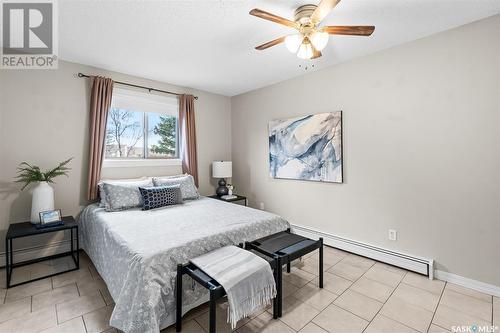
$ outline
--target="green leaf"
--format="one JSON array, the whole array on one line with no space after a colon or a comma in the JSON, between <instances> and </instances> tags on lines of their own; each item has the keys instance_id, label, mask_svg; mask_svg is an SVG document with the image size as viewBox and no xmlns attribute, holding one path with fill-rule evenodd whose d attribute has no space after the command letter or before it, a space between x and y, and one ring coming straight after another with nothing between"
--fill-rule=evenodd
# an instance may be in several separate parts
<instances>
[{"instance_id":1,"label":"green leaf","mask_svg":"<svg viewBox=\"0 0 500 333\"><path fill-rule=\"evenodd\" d=\"M15 182L24 183L24 184L21 190L23 190L30 184L35 182L39 182L46 181L50 183L54 183L54 178L63 175L67 176L68 171L72 169L67 166L73 158L73 157L62 162L56 167L43 173L38 166L32 165L26 162L20 163L17 169L18 174L15 178Z\"/></svg>"}]
</instances>

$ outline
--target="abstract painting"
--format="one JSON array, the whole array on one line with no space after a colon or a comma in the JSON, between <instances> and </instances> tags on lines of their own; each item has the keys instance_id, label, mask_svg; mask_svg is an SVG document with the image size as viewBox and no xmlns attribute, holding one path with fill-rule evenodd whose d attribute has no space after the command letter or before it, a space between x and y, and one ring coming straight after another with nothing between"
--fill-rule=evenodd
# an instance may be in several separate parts
<instances>
[{"instance_id":1,"label":"abstract painting","mask_svg":"<svg viewBox=\"0 0 500 333\"><path fill-rule=\"evenodd\" d=\"M280 120L269 121L269 151L270 173L271 177L276 178L343 183L342 158L342 111L336 111Z\"/></svg>"}]
</instances>

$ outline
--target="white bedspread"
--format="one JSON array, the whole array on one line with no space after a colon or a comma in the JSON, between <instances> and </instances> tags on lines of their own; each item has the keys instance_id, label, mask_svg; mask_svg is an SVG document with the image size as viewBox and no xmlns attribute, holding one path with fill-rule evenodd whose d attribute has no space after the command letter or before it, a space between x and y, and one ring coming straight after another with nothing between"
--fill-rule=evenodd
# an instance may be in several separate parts
<instances>
[{"instance_id":1,"label":"white bedspread","mask_svg":"<svg viewBox=\"0 0 500 333\"><path fill-rule=\"evenodd\" d=\"M79 217L81 243L107 285L116 305L111 317L110 325L126 332L157 332L175 322L175 283L176 267L178 263L186 263L191 259L221 247L255 239L287 229L289 225L284 219L274 214L208 198L202 198L194 201L187 201L183 204L150 211L136 209L120 212L106 212L96 204L88 206ZM206 290L198 285L192 291L190 282L186 276L183 300L184 313L206 301Z\"/></svg>"}]
</instances>

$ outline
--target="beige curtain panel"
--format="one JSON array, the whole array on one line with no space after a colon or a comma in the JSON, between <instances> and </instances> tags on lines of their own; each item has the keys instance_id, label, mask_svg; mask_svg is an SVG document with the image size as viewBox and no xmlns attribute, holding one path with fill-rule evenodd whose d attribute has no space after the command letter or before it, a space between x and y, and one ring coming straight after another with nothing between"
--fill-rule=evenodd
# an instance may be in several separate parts
<instances>
[{"instance_id":1,"label":"beige curtain panel","mask_svg":"<svg viewBox=\"0 0 500 333\"><path fill-rule=\"evenodd\" d=\"M94 201L98 199L98 185L101 175L101 171L104 155L106 131L106 125L108 113L111 106L113 87L113 80L108 78L94 76L90 78L91 91L90 108L90 137L89 160L88 186L87 195L88 201Z\"/></svg>"},{"instance_id":2,"label":"beige curtain panel","mask_svg":"<svg viewBox=\"0 0 500 333\"><path fill-rule=\"evenodd\" d=\"M179 115L180 139L180 155L182 162L182 168L183 172L191 174L193 176L196 186L199 186L198 178L197 155L196 142L195 119L194 100L194 96L183 94L179 96Z\"/></svg>"}]
</instances>

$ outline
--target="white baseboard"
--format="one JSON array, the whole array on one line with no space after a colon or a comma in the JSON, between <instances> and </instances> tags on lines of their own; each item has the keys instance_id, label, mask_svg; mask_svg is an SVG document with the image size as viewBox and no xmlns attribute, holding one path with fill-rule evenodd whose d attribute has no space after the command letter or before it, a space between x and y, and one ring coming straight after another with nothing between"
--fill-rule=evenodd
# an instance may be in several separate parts
<instances>
[{"instance_id":1,"label":"white baseboard","mask_svg":"<svg viewBox=\"0 0 500 333\"><path fill-rule=\"evenodd\" d=\"M484 293L495 296L500 297L500 286L497 286L468 278L451 273L438 270L435 270L435 277L440 280L452 283L471 289Z\"/></svg>"},{"instance_id":2,"label":"white baseboard","mask_svg":"<svg viewBox=\"0 0 500 333\"><path fill-rule=\"evenodd\" d=\"M292 225L293 232L302 235L306 237L315 238L323 237L325 245L329 245L340 249L399 267L426 275L430 278L435 278L447 282L453 283L464 287L495 296L500 297L500 286L497 286L483 282L464 277L451 273L438 270L434 270L433 265L434 263L432 259L426 259L399 253L337 236L302 226Z\"/></svg>"},{"instance_id":3,"label":"white baseboard","mask_svg":"<svg viewBox=\"0 0 500 333\"><path fill-rule=\"evenodd\" d=\"M392 265L399 267L425 275L433 280L434 270L433 266L434 262L432 259L422 258L385 249L364 243L348 239L306 227L296 225L292 225L292 231L305 237L316 238L323 237L324 244L343 250L366 257Z\"/></svg>"},{"instance_id":4,"label":"white baseboard","mask_svg":"<svg viewBox=\"0 0 500 333\"><path fill-rule=\"evenodd\" d=\"M15 250L13 253L13 257L14 263L29 260L61 253L70 251L71 247L70 239L57 242L54 242L47 245L42 246L38 246L27 248ZM0 254L0 267L4 267L6 263L6 256L5 252Z\"/></svg>"}]
</instances>

